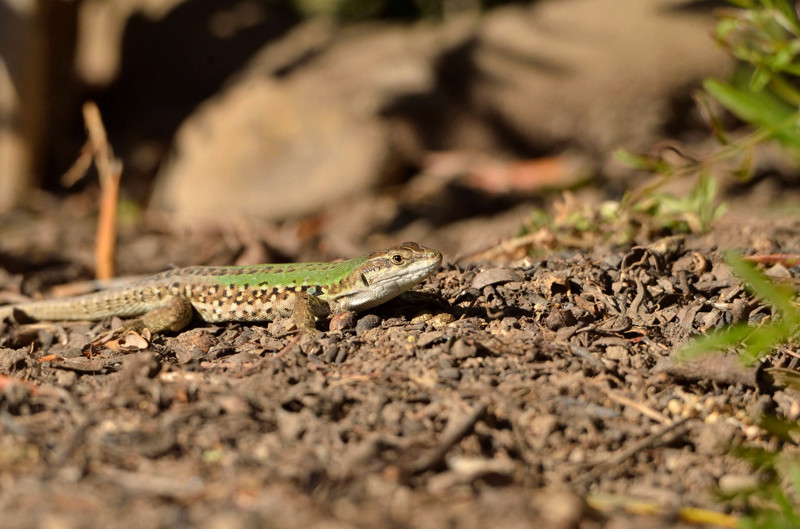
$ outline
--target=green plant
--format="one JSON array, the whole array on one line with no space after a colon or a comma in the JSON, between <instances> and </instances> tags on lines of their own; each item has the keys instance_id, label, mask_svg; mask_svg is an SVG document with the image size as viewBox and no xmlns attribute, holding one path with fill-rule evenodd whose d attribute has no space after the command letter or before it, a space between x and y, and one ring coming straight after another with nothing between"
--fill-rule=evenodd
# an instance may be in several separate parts
<instances>
[{"instance_id":1,"label":"green plant","mask_svg":"<svg viewBox=\"0 0 800 529\"><path fill-rule=\"evenodd\" d=\"M795 529L800 527L800 500L800 463L797 458L780 451L744 446L733 449L734 455L748 462L760 478L754 485L737 490L719 494L721 500L743 504L749 513L740 519L739 525L740 529Z\"/></svg>"},{"instance_id":2,"label":"green plant","mask_svg":"<svg viewBox=\"0 0 800 529\"><path fill-rule=\"evenodd\" d=\"M787 0L729 0L734 7L723 10L715 34L718 43L737 60L737 68L731 80L707 79L703 85L706 92L695 95L699 107L722 146L715 152L699 160L692 159L676 148L664 149L653 156L639 156L620 149L614 155L625 165L657 175L640 188L627 192L621 203L620 212L647 213L668 229L686 231L703 231L724 212L724 207L714 205L717 184L714 176L723 162L738 161L738 168L723 167L724 172L746 179L752 175L753 149L766 141L777 140L800 163L800 112L800 24L794 3ZM744 122L753 127L753 133L733 140L714 112L709 96ZM659 191L667 182L684 175L698 178L687 198L667 194ZM667 161L668 153L677 154L677 160Z\"/></svg>"},{"instance_id":3,"label":"green plant","mask_svg":"<svg viewBox=\"0 0 800 529\"><path fill-rule=\"evenodd\" d=\"M716 37L719 43L739 61L739 67L732 81L728 83L712 79L706 80L704 87L715 99L742 120L759 130L766 132L768 138L774 138L792 150L795 155L800 155L800 132L797 121L800 102L800 91L796 86L800 71L800 25L794 3L786 0L729 0L740 8L725 10L716 30Z\"/></svg>"},{"instance_id":4,"label":"green plant","mask_svg":"<svg viewBox=\"0 0 800 529\"><path fill-rule=\"evenodd\" d=\"M633 230L618 230L618 203L609 201L597 208L578 200L568 191L552 201L549 209L539 208L533 209L519 231L518 237L525 237L540 234L542 240L549 241L548 248L558 247L585 248L591 247L600 239L615 238L615 242L622 243L630 241L633 236ZM531 252L541 252L545 251L541 244L531 245Z\"/></svg>"},{"instance_id":5,"label":"green plant","mask_svg":"<svg viewBox=\"0 0 800 529\"><path fill-rule=\"evenodd\" d=\"M751 264L736 254L730 252L725 259L736 274L743 282L750 293L760 298L772 307L772 317L756 326L740 323L726 327L712 334L698 337L679 350L679 357L689 358L721 351L739 351L743 362L753 363L773 352L780 346L795 339L800 331L800 311L796 304L796 294L793 289L773 282ZM748 462L760 478L753 486L720 495L723 500L744 504L749 514L741 519L740 527L746 529L787 529L800 527L800 461L794 451L774 450L751 446L737 446L732 451L736 456ZM795 422L786 421L769 415L759 417L759 426L774 439L796 444L800 426ZM787 385L794 386L796 382L790 380Z\"/></svg>"},{"instance_id":6,"label":"green plant","mask_svg":"<svg viewBox=\"0 0 800 529\"><path fill-rule=\"evenodd\" d=\"M773 314L769 320L756 327L743 323L734 324L712 334L699 337L686 345L678 352L680 356L686 358L718 351L740 349L742 360L747 363L752 363L774 351L776 347L789 341L800 331L800 311L795 304L795 293L790 288L775 284L753 266L734 253L729 253L726 257L726 261L752 294L761 298L773 308Z\"/></svg>"},{"instance_id":7,"label":"green plant","mask_svg":"<svg viewBox=\"0 0 800 529\"><path fill-rule=\"evenodd\" d=\"M669 163L662 157L647 157L633 154L623 149L619 149L614 153L617 160L631 167L660 175L640 188L627 192L622 199L620 206L621 211L648 215L664 229L682 232L705 232L710 228L713 222L724 214L727 208L726 204L715 204L718 185L711 172L709 160L699 161L688 158L675 149L671 149L684 163ZM659 191L666 182L687 173L696 174L697 177L686 198Z\"/></svg>"},{"instance_id":8,"label":"green plant","mask_svg":"<svg viewBox=\"0 0 800 529\"><path fill-rule=\"evenodd\" d=\"M679 163L668 163L663 156L639 157L621 151L617 156L629 165L658 175L644 187L627 194L623 202L625 208L634 211L640 204L659 200L661 186L677 176L697 175L696 193L681 203L680 199L660 197L661 205L697 212L700 225L714 220L720 211L710 206L715 187L712 175L721 162L739 161L738 169L727 169L728 173L745 179L751 175L755 148L768 141L777 141L796 162L800 161L800 26L794 2L783 0L729 0L736 8L724 9L716 30L717 42L739 62L731 81L709 79L704 82L705 94L698 94L697 101L721 146L717 151L701 160L693 160L681 155ZM733 448L733 453L750 464L760 478L752 487L727 494L724 499L744 505L748 514L740 520L740 527L749 529L800 528L800 462L794 449L787 450L781 443L788 442L796 446L799 427L796 423L763 415L758 424L780 448L741 446ZM800 314L794 289L773 282L740 256L730 253L725 259L751 293L771 306L772 315L757 325L738 323L708 335L698 337L680 349L678 355L684 358L721 351L737 351L745 363L753 363L762 359L783 345L795 341L800 333ZM715 114L709 96L753 129L752 133L737 138L727 132ZM791 372L792 378L786 385L796 385L796 372Z\"/></svg>"},{"instance_id":9,"label":"green plant","mask_svg":"<svg viewBox=\"0 0 800 529\"><path fill-rule=\"evenodd\" d=\"M522 227L520 237L546 229L552 236L554 247L589 247L597 240L610 240L617 244L628 244L639 236L648 239L655 235L678 232L705 232L726 210L726 204L715 204L717 181L707 172L702 172L693 185L687 197L657 191L662 184L661 178L647 186L626 194L621 202L607 201L598 208L589 207L574 199L570 193L565 193L561 199L553 202L552 211L535 208ZM626 152L620 155L634 165L658 163Z\"/></svg>"}]
</instances>

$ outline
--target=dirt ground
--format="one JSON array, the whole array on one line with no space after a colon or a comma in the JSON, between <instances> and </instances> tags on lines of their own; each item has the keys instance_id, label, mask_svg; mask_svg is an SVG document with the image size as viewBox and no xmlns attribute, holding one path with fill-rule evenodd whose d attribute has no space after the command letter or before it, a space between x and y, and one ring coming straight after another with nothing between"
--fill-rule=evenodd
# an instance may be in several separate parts
<instances>
[{"instance_id":1,"label":"dirt ground","mask_svg":"<svg viewBox=\"0 0 800 529\"><path fill-rule=\"evenodd\" d=\"M622 248L600 243L590 249L512 261L456 262L447 254L442 269L412 293L359 316L352 329L325 333L315 342L301 341L278 325L197 324L180 334L160 334L128 351L91 350L85 344L115 322L87 323L0 324L0 373L16 380L4 382L0 402L0 525L5 528L164 527L248 528L367 527L483 528L488 527L658 527L697 526L685 509L691 507L739 515L735 505L720 502L716 489L748 479L750 466L727 452L737 442L774 443L754 422L764 412L796 418L798 396L765 381L762 367L744 367L733 357L716 356L687 365L676 361L673 352L693 335L737 320L759 321L769 310L750 298L720 259L721 246L730 242L766 254L800 248L800 221L765 219L722 223L707 235L674 237ZM85 269L67 255L91 239L90 223L17 218L0 251L2 302L13 301L20 292L87 277ZM224 261L236 252L224 236L176 246L172 235L140 228L125 235L120 255L138 255L121 268L149 272L170 263ZM779 352L766 365L795 369L797 358Z\"/></svg>"},{"instance_id":2,"label":"dirt ground","mask_svg":"<svg viewBox=\"0 0 800 529\"><path fill-rule=\"evenodd\" d=\"M734 64L714 40L713 1L440 2L447 5L504 4L473 18L332 25L281 12L280 5L320 2L240 2L151 0L120 2L40 2L46 16L19 15L0 1L0 72L0 86L16 87L0 112L0 208L18 208L0 215L0 305L44 295L71 295L91 287L98 198L94 172L69 191L62 186L64 173L83 168L91 152L112 152L85 142L86 101L94 101L123 170L117 263L119 276L154 274L175 266L331 260L411 240L443 251L443 268L412 292L356 317L349 326L306 341L282 324L194 324L182 333L161 333L112 350L88 345L120 321L16 323L0 321L0 528L385 528L402 529L732 527L747 511L745 503L721 498L762 478L731 449L745 444L797 456L797 443L765 432L761 420L800 418L800 396L773 374L796 375L800 356L786 346L757 366L745 366L732 354L680 362L675 352L694 336L736 322L761 323L771 309L748 294L721 259L733 247L749 254L800 254L800 215L775 205L796 200L797 161L763 147L746 154L760 183L720 183L730 212L707 233L665 236L643 226L635 242L617 245L600 236L590 221L564 238L520 230L541 206L556 218L599 208L653 178L614 161L614 149L700 160L719 149L693 96L704 78L727 79ZM664 189L687 202L699 200L688 177ZM773 266L771 276L795 283L800 269ZM732 139L745 134L729 118ZM30 43L45 39L47 54ZM236 32L222 40L214 28Z\"/></svg>"}]
</instances>

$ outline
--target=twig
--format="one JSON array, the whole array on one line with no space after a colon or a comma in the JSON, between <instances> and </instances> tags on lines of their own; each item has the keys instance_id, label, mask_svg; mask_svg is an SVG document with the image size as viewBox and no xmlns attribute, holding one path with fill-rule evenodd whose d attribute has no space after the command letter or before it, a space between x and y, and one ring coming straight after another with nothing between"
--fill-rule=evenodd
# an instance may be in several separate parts
<instances>
[{"instance_id":1,"label":"twig","mask_svg":"<svg viewBox=\"0 0 800 529\"><path fill-rule=\"evenodd\" d=\"M538 232L535 232L511 239L507 239L494 243L488 243L470 251L459 254L453 260L454 264L467 259L471 260L496 258L500 256L510 255L522 248L536 245L542 242L543 235Z\"/></svg>"},{"instance_id":2,"label":"twig","mask_svg":"<svg viewBox=\"0 0 800 529\"><path fill-rule=\"evenodd\" d=\"M101 192L95 253L96 278L101 279L108 279L114 277L115 273L114 259L116 244L116 221L119 192L119 185L122 168L121 162L113 156L112 149L108 142L107 136L98 107L94 102L87 102L83 107L83 113L89 138L94 150L94 161L98 170Z\"/></svg>"},{"instance_id":3,"label":"twig","mask_svg":"<svg viewBox=\"0 0 800 529\"><path fill-rule=\"evenodd\" d=\"M83 107L83 114L88 137L77 159L70 168L62 177L62 185L71 186L84 177L93 159L98 172L101 191L95 249L95 266L97 279L109 279L115 276L114 258L116 243L116 220L122 164L120 160L114 157L97 105L93 102L86 102Z\"/></svg>"},{"instance_id":4,"label":"twig","mask_svg":"<svg viewBox=\"0 0 800 529\"><path fill-rule=\"evenodd\" d=\"M447 454L453 447L470 433L475 425L483 416L487 409L487 403L479 402L468 416L467 416L458 424L445 434L438 445L418 458L408 466L408 471L413 474L421 473L436 466L442 462Z\"/></svg>"},{"instance_id":5,"label":"twig","mask_svg":"<svg viewBox=\"0 0 800 529\"><path fill-rule=\"evenodd\" d=\"M265 357L264 361L270 360L271 361L278 360L284 357L300 340L303 336L303 332L298 332L281 350L274 355L270 357Z\"/></svg>"},{"instance_id":6,"label":"twig","mask_svg":"<svg viewBox=\"0 0 800 529\"><path fill-rule=\"evenodd\" d=\"M741 257L743 260L755 263L770 265L778 264L779 263L785 266L790 267L797 266L800 261L800 254L785 254L754 255Z\"/></svg>"},{"instance_id":7,"label":"twig","mask_svg":"<svg viewBox=\"0 0 800 529\"><path fill-rule=\"evenodd\" d=\"M589 363L598 371L605 374L608 370L607 366L595 355L590 352L587 348L564 341L556 341L554 344L564 347L567 352Z\"/></svg>"},{"instance_id":8,"label":"twig","mask_svg":"<svg viewBox=\"0 0 800 529\"><path fill-rule=\"evenodd\" d=\"M621 509L628 513L641 516L645 515L668 516L675 513L678 519L690 524L703 525L712 525L733 528L740 526L740 521L738 517L719 512L689 507L678 507L677 512L651 501L630 497L611 495L594 494L586 497L586 502L591 508L606 514L613 513L616 509Z\"/></svg>"},{"instance_id":9,"label":"twig","mask_svg":"<svg viewBox=\"0 0 800 529\"><path fill-rule=\"evenodd\" d=\"M623 396L615 393L609 388L597 386L599 390L603 392L608 398L618 403L631 408L661 424L671 424L671 420L653 409L645 405Z\"/></svg>"},{"instance_id":10,"label":"twig","mask_svg":"<svg viewBox=\"0 0 800 529\"><path fill-rule=\"evenodd\" d=\"M368 382L386 376L383 372L378 371L366 374L344 374L339 378L330 382L328 387L332 388L351 383Z\"/></svg>"},{"instance_id":11,"label":"twig","mask_svg":"<svg viewBox=\"0 0 800 529\"><path fill-rule=\"evenodd\" d=\"M640 451L656 444L662 437L684 425L690 418L685 418L670 425L668 425L661 429L634 443L611 458L596 465L587 472L579 477L575 481L576 484L581 484L593 481L606 472L610 468L618 466L625 461Z\"/></svg>"}]
</instances>

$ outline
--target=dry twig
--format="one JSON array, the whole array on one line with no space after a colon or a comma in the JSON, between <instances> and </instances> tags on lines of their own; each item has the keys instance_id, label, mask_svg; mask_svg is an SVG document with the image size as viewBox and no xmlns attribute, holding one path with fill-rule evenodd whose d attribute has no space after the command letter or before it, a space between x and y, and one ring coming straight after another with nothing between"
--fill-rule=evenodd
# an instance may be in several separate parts
<instances>
[{"instance_id":1,"label":"dry twig","mask_svg":"<svg viewBox=\"0 0 800 529\"><path fill-rule=\"evenodd\" d=\"M453 447L470 433L476 424L483 416L487 409L487 404L483 402L479 402L468 415L456 425L448 429L439 444L428 452L419 457L410 465L408 470L413 474L418 474L434 467L443 461L446 455Z\"/></svg>"},{"instance_id":2,"label":"dry twig","mask_svg":"<svg viewBox=\"0 0 800 529\"><path fill-rule=\"evenodd\" d=\"M632 444L609 459L596 465L587 472L574 481L579 484L592 482L610 469L618 466L642 450L655 446L668 434L683 426L688 421L688 417L676 422L669 424L655 432Z\"/></svg>"},{"instance_id":3,"label":"dry twig","mask_svg":"<svg viewBox=\"0 0 800 529\"><path fill-rule=\"evenodd\" d=\"M116 220L122 164L120 160L114 157L97 105L93 102L86 102L82 108L87 131L89 137L78 158L69 170L62 176L62 184L70 186L85 176L93 159L98 171L101 190L95 252L96 278L101 279L109 279L115 276L114 258L116 246Z\"/></svg>"}]
</instances>

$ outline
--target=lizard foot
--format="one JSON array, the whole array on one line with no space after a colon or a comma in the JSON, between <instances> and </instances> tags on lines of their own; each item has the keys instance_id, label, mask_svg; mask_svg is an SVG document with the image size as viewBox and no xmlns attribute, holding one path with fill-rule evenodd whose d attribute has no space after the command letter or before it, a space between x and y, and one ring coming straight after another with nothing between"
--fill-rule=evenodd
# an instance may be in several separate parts
<instances>
[{"instance_id":1,"label":"lizard foot","mask_svg":"<svg viewBox=\"0 0 800 529\"><path fill-rule=\"evenodd\" d=\"M91 347L103 347L117 352L146 349L152 336L150 330L142 319L138 318L126 322L122 325L100 335L91 342Z\"/></svg>"}]
</instances>

